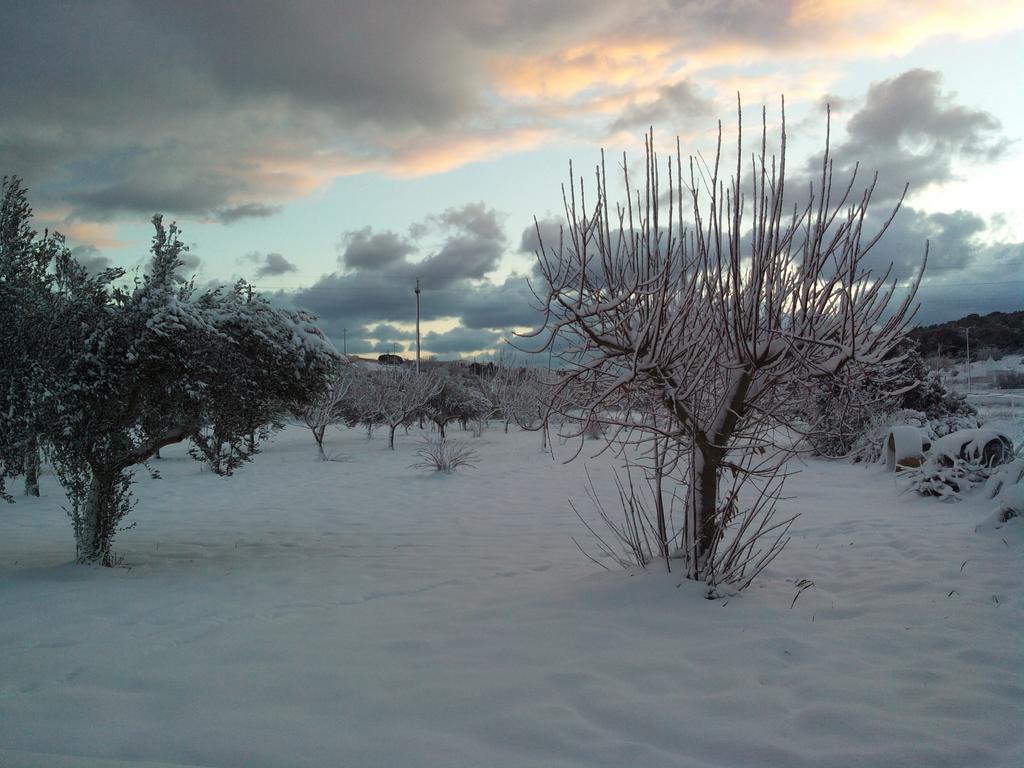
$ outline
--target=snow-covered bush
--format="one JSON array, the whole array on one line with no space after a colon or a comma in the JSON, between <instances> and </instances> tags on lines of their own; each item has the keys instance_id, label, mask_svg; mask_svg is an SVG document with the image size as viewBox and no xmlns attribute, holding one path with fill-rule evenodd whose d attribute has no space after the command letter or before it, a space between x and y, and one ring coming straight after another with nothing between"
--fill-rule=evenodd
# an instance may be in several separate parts
<instances>
[{"instance_id":1,"label":"snow-covered bush","mask_svg":"<svg viewBox=\"0 0 1024 768\"><path fill-rule=\"evenodd\" d=\"M957 430L978 427L976 410L961 395L947 391L937 373L928 370L915 342L905 341L882 363L869 366L848 366L842 375L814 384L808 397L803 402L807 404L801 415L808 424L804 434L814 454L833 458L848 457L856 462L877 460L881 451L881 445L890 428L897 426L915 426L924 430L932 440Z\"/></svg>"},{"instance_id":2,"label":"snow-covered bush","mask_svg":"<svg viewBox=\"0 0 1024 768\"><path fill-rule=\"evenodd\" d=\"M973 415L950 413L942 417L930 418L924 412L911 409L880 410L870 415L846 455L854 462L876 463L881 460L885 439L893 427L910 426L920 429L929 443L956 431L981 427L977 416Z\"/></svg>"},{"instance_id":3,"label":"snow-covered bush","mask_svg":"<svg viewBox=\"0 0 1024 768\"><path fill-rule=\"evenodd\" d=\"M995 499L1011 489L1018 486L1024 492L1024 457L1017 457L996 469L985 484L984 493L986 498ZM1024 513L1024 509L1020 509L1018 513ZM1022 451L1020 446L1017 451Z\"/></svg>"},{"instance_id":4,"label":"snow-covered bush","mask_svg":"<svg viewBox=\"0 0 1024 768\"><path fill-rule=\"evenodd\" d=\"M815 382L807 398L805 437L814 455L834 458L850 456L867 431L874 429L879 416L892 411L898 401L900 370L893 370L895 366L882 364L875 366L848 366L843 376Z\"/></svg>"},{"instance_id":5,"label":"snow-covered bush","mask_svg":"<svg viewBox=\"0 0 1024 768\"><path fill-rule=\"evenodd\" d=\"M1024 516L1024 450L1018 445L1018 454L1016 458L993 471L983 490L984 498L994 500L995 505L987 519L974 528L977 533L985 529L998 530L1015 520L1017 525Z\"/></svg>"},{"instance_id":6,"label":"snow-covered bush","mask_svg":"<svg viewBox=\"0 0 1024 768\"><path fill-rule=\"evenodd\" d=\"M474 450L464 441L446 438L439 435L438 438L424 437L414 452L421 460L410 466L414 468L447 473L452 473L461 467L475 467L478 456Z\"/></svg>"},{"instance_id":7,"label":"snow-covered bush","mask_svg":"<svg viewBox=\"0 0 1024 768\"><path fill-rule=\"evenodd\" d=\"M965 395L950 391L946 388L940 375L937 371L920 370L916 376L920 384L904 394L900 402L902 408L921 411L933 422L949 419L965 419L977 416L977 410L967 402Z\"/></svg>"},{"instance_id":8,"label":"snow-covered bush","mask_svg":"<svg viewBox=\"0 0 1024 768\"><path fill-rule=\"evenodd\" d=\"M908 469L900 476L905 488L923 495L934 496L944 499L958 500L964 493L989 481L997 468L1013 460L1013 446L1008 437L996 431L987 429L969 429L951 433L935 441L928 452L926 459L919 467Z\"/></svg>"}]
</instances>

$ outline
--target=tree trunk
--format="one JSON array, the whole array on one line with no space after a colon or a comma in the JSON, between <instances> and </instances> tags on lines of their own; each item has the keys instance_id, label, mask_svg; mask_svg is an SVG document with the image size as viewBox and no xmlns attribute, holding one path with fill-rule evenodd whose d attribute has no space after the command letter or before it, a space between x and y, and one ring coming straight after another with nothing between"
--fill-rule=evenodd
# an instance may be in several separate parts
<instances>
[{"instance_id":1,"label":"tree trunk","mask_svg":"<svg viewBox=\"0 0 1024 768\"><path fill-rule=\"evenodd\" d=\"M318 448L318 458L322 461L327 461L327 456L324 449L323 444L326 427L315 427L311 430L312 432Z\"/></svg>"},{"instance_id":2,"label":"tree trunk","mask_svg":"<svg viewBox=\"0 0 1024 768\"><path fill-rule=\"evenodd\" d=\"M398 425L395 424L390 426L389 437L389 448L393 451L395 449L394 444L394 439L396 430Z\"/></svg>"},{"instance_id":3,"label":"tree trunk","mask_svg":"<svg viewBox=\"0 0 1024 768\"><path fill-rule=\"evenodd\" d=\"M445 422L438 422L439 436L441 440L445 440Z\"/></svg>"},{"instance_id":4,"label":"tree trunk","mask_svg":"<svg viewBox=\"0 0 1024 768\"><path fill-rule=\"evenodd\" d=\"M109 567L113 565L111 545L116 532L117 518L117 508L116 473L111 474L94 472L90 482L87 498L79 514L76 526L76 537L77 559L79 563L98 564Z\"/></svg>"},{"instance_id":5,"label":"tree trunk","mask_svg":"<svg viewBox=\"0 0 1024 768\"><path fill-rule=\"evenodd\" d=\"M719 469L723 453L715 446L710 445L705 438L698 436L693 447L693 468L685 547L689 550L691 564L689 577L695 579L705 579L708 575L709 559L718 533L717 526L717 504Z\"/></svg>"},{"instance_id":6,"label":"tree trunk","mask_svg":"<svg viewBox=\"0 0 1024 768\"><path fill-rule=\"evenodd\" d=\"M654 483L656 514L656 521L659 538L659 548L665 562L667 570L671 573L671 568L666 519L663 495L663 483L665 458L668 447L666 438L665 446L661 446L655 441L655 474Z\"/></svg>"},{"instance_id":7,"label":"tree trunk","mask_svg":"<svg viewBox=\"0 0 1024 768\"><path fill-rule=\"evenodd\" d=\"M24 492L26 496L40 497L39 482L40 461L38 444L34 435L29 441L24 455L23 464L23 468L25 479L25 483Z\"/></svg>"}]
</instances>

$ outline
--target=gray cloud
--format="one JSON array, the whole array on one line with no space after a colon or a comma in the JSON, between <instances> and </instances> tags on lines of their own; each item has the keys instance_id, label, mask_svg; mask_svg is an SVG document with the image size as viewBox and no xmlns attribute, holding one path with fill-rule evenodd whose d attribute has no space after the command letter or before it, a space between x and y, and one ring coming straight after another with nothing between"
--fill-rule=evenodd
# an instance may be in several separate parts
<instances>
[{"instance_id":1,"label":"gray cloud","mask_svg":"<svg viewBox=\"0 0 1024 768\"><path fill-rule=\"evenodd\" d=\"M363 329L362 332L367 336L389 342L415 340L415 332L403 330L391 324L385 323L377 323L376 325Z\"/></svg>"},{"instance_id":2,"label":"gray cloud","mask_svg":"<svg viewBox=\"0 0 1024 768\"><path fill-rule=\"evenodd\" d=\"M969 268L928 275L917 296L921 308L915 321L919 324L930 324L964 316L971 313L986 314L993 311L1018 311L1024 308L1024 289L1018 282L1024 274L1024 243L1003 242L982 246L976 249Z\"/></svg>"},{"instance_id":3,"label":"gray cloud","mask_svg":"<svg viewBox=\"0 0 1024 768\"><path fill-rule=\"evenodd\" d=\"M369 226L361 229L347 232L343 235L338 247L341 252L339 258L340 264L351 269L385 269L405 261L406 257L415 251L415 244L390 231L374 232Z\"/></svg>"},{"instance_id":4,"label":"gray cloud","mask_svg":"<svg viewBox=\"0 0 1024 768\"><path fill-rule=\"evenodd\" d=\"M859 162L867 183L875 170L880 171L880 184L876 195L879 200L891 200L908 182L912 192L953 179L955 175L955 161L962 160L975 163L991 162L1003 154L1007 146L999 121L987 112L970 109L955 102L955 94L942 93L942 73L914 68L893 78L874 83L868 89L863 106L851 116L847 124L847 139L834 148L832 155L839 168L849 169L854 162ZM820 159L812 159L807 169L812 174L819 172Z\"/></svg>"},{"instance_id":5,"label":"gray cloud","mask_svg":"<svg viewBox=\"0 0 1024 768\"><path fill-rule=\"evenodd\" d=\"M201 263L200 257L192 251L186 251L181 253L179 257L181 262L181 269L194 272L198 269Z\"/></svg>"},{"instance_id":6,"label":"gray cloud","mask_svg":"<svg viewBox=\"0 0 1024 768\"><path fill-rule=\"evenodd\" d=\"M246 203L237 206L217 208L213 213L215 219L225 224L230 224L246 218L269 218L280 213L283 207L279 205L269 205L261 203Z\"/></svg>"},{"instance_id":7,"label":"gray cloud","mask_svg":"<svg viewBox=\"0 0 1024 768\"><path fill-rule=\"evenodd\" d=\"M297 267L286 259L283 255L279 253L272 252L261 256L260 254L251 254L247 257L253 261L260 264L256 274L260 277L277 276L297 271Z\"/></svg>"},{"instance_id":8,"label":"gray cloud","mask_svg":"<svg viewBox=\"0 0 1024 768\"><path fill-rule=\"evenodd\" d=\"M500 332L461 327L457 327L444 333L432 332L422 337L422 345L424 349L437 354L451 354L466 353L491 348L501 340L502 336Z\"/></svg>"},{"instance_id":9,"label":"gray cloud","mask_svg":"<svg viewBox=\"0 0 1024 768\"><path fill-rule=\"evenodd\" d=\"M329 335L338 340L346 328L349 351L370 350L376 342L408 342L413 335L392 325L397 322L414 323L416 305L413 290L418 278L421 283L421 317L425 321L454 317L460 319L465 335L432 336L439 346L430 348L438 354L479 348L465 346L472 339L498 338L501 329L535 324L539 316L530 306L532 296L523 277L511 277L499 285L480 280L497 267L508 245L499 213L482 203L470 203L426 218L412 227L407 238L389 231L377 232L368 228L345 233L339 246L341 271L322 276L315 284L286 298L319 314Z\"/></svg>"},{"instance_id":10,"label":"gray cloud","mask_svg":"<svg viewBox=\"0 0 1024 768\"><path fill-rule=\"evenodd\" d=\"M703 118L713 113L713 102L700 95L694 83L684 80L677 83L661 87L658 91L658 96L652 101L639 104L631 103L609 127L613 131L643 129L653 126L678 130L684 125L689 126L693 124L696 118Z\"/></svg>"},{"instance_id":11,"label":"gray cloud","mask_svg":"<svg viewBox=\"0 0 1024 768\"><path fill-rule=\"evenodd\" d=\"M88 179L63 197L74 206L73 219L107 220L119 212L149 216L159 211L175 215L209 215L232 192L229 181L211 168L191 167L187 150L181 146L167 145L158 148L108 153L94 157L87 165Z\"/></svg>"},{"instance_id":12,"label":"gray cloud","mask_svg":"<svg viewBox=\"0 0 1024 768\"><path fill-rule=\"evenodd\" d=\"M428 4L349 0L304 2L301 14L279 3L259 0L244 5L162 1L135 4L102 0L83 7L56 1L7 2L0 32L0 70L19 74L0 80L0 168L23 176L41 202L72 202L80 219L104 220L115 215L159 211L230 221L277 212L273 202L305 189L318 172L313 158L328 164L342 157L381 157L397 138L454 126L460 129L481 115L485 70L478 65L486 51L460 21L488 12L462 0ZM295 170L261 172L262 161L284 157L289 161L276 165Z\"/></svg>"},{"instance_id":13,"label":"gray cloud","mask_svg":"<svg viewBox=\"0 0 1024 768\"><path fill-rule=\"evenodd\" d=\"M386 272L390 279L414 282L419 276L429 280L434 288L445 287L461 280L482 278L497 267L505 248L505 236L496 211L479 202L448 210L410 227L410 238L404 238L391 231L375 232L369 227L345 233L339 245L341 265L352 270ZM440 247L417 262L407 259L434 230L443 238Z\"/></svg>"},{"instance_id":14,"label":"gray cloud","mask_svg":"<svg viewBox=\"0 0 1024 768\"><path fill-rule=\"evenodd\" d=\"M505 236L496 211L479 202L447 210L436 218L446 236L443 246L414 267L413 271L429 274L435 285L447 286L462 279L480 279L496 268L505 250Z\"/></svg>"},{"instance_id":15,"label":"gray cloud","mask_svg":"<svg viewBox=\"0 0 1024 768\"><path fill-rule=\"evenodd\" d=\"M112 266L109 258L105 257L98 248L90 244L76 246L71 249L71 254L77 262L87 270L91 274L97 274Z\"/></svg>"},{"instance_id":16,"label":"gray cloud","mask_svg":"<svg viewBox=\"0 0 1024 768\"><path fill-rule=\"evenodd\" d=\"M565 220L557 218L544 218L537 221L524 229L520 237L519 251L523 253L534 254L540 250L542 243L546 249L558 248L561 230Z\"/></svg>"},{"instance_id":17,"label":"gray cloud","mask_svg":"<svg viewBox=\"0 0 1024 768\"><path fill-rule=\"evenodd\" d=\"M966 269L974 263L985 248L981 237L987 230L986 222L976 214L961 210L950 213L928 213L904 205L882 238L865 258L863 264L875 274L882 273L892 262L894 277L905 278L911 276L921 265L926 242L930 245L927 272L929 276L949 271ZM884 222L883 217L888 214L883 205L871 214L865 225L864 234L873 236Z\"/></svg>"}]
</instances>

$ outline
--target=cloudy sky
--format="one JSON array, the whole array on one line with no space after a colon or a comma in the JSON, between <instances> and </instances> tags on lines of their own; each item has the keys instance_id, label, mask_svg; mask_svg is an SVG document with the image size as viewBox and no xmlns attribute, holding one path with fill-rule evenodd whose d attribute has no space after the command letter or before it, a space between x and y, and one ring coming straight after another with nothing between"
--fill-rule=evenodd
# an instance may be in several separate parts
<instances>
[{"instance_id":1,"label":"cloudy sky","mask_svg":"<svg viewBox=\"0 0 1024 768\"><path fill-rule=\"evenodd\" d=\"M717 120L734 129L737 91L743 95L745 125L754 125L766 104L771 130L778 126L780 95L786 97L791 169L806 174L824 145L826 104L832 105L834 161L879 174L878 215L908 181L912 191L874 261L893 261L900 276L912 273L929 238L933 246L919 317L930 323L970 313L1024 308L1024 106L1019 79L1024 67L1024 1L922 0L640 0L606 3L595 0L336 0L332 2L8 2L0 32L0 173L21 175L29 186L39 225L61 230L86 264L134 268L144 261L155 211L177 220L193 247L189 265L200 283L249 279L257 290L315 310L339 345L345 331L349 353L408 347L414 315L413 284L423 281L424 351L444 357L477 355L535 319L523 277L532 269L532 217L547 224L558 215L569 158L581 169L594 166L600 149L637 156L647 125L665 140L680 135L685 151L713 152Z\"/></svg>"}]
</instances>

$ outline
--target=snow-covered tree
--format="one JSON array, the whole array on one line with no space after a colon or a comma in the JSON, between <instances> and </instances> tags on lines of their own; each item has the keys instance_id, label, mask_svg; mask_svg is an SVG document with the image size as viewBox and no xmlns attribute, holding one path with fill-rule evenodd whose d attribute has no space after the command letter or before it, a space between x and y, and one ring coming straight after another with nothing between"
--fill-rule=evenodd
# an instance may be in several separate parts
<instances>
[{"instance_id":1,"label":"snow-covered tree","mask_svg":"<svg viewBox=\"0 0 1024 768\"><path fill-rule=\"evenodd\" d=\"M56 255L53 272L54 320L61 333L48 337L49 351L34 357L50 384L33 421L69 496L79 562L113 563L112 544L119 523L131 507L130 483L133 467L148 461L161 447L187 439L221 474L229 474L258 448L249 442L250 433L286 404L304 403L320 392L337 354L306 314L276 309L259 296L249 300L238 285L234 289L200 292L177 275L186 249L174 224L167 228L156 215L151 265L134 289L117 286L118 270L91 277L63 248Z\"/></svg>"},{"instance_id":2,"label":"snow-covered tree","mask_svg":"<svg viewBox=\"0 0 1024 768\"><path fill-rule=\"evenodd\" d=\"M417 374L398 366L382 366L366 376L366 386L361 389L361 401L356 406L361 420L385 424L389 430L389 448L394 450L394 436L398 427L410 424L423 412L428 402L440 392L442 387L439 379L431 373L425 372Z\"/></svg>"},{"instance_id":3,"label":"snow-covered tree","mask_svg":"<svg viewBox=\"0 0 1024 768\"><path fill-rule=\"evenodd\" d=\"M538 419L541 401L538 397L536 372L522 365L516 365L513 359L506 357L499 357L494 374L490 379L481 380L481 389L492 405L494 412L500 415L504 423L504 432L508 432L511 423L516 423L522 426L529 426Z\"/></svg>"},{"instance_id":4,"label":"snow-covered tree","mask_svg":"<svg viewBox=\"0 0 1024 768\"><path fill-rule=\"evenodd\" d=\"M439 386L431 397L427 400L422 409L423 414L436 425L441 438L445 438L446 426L453 421L461 421L468 422L485 417L492 410L491 402L476 388L470 386L458 376L447 375L439 378Z\"/></svg>"},{"instance_id":5,"label":"snow-covered tree","mask_svg":"<svg viewBox=\"0 0 1024 768\"><path fill-rule=\"evenodd\" d=\"M4 177L0 185L0 499L5 497L5 476L24 474L26 495L39 496L38 474L40 450L44 447L39 444L40 422L62 382L67 383L65 349L58 343L63 333L56 269L58 256L67 252L60 234L44 233L41 237L31 226L32 211L22 181L16 177Z\"/></svg>"},{"instance_id":6,"label":"snow-covered tree","mask_svg":"<svg viewBox=\"0 0 1024 768\"><path fill-rule=\"evenodd\" d=\"M901 302L892 307L895 281L869 275L862 262L882 232L868 237L863 229L874 183L859 197L850 197L854 182L835 195L827 145L818 188L803 189L795 208L786 198L785 113L779 157L768 156L766 129L762 134L749 183L741 179L744 163L739 129L735 174L729 182L720 178L721 144L711 165L693 157L685 167L679 148L663 166L648 134L642 188L635 189L624 158L625 203L616 206L609 199L604 161L596 168L597 186L590 199L584 182L571 177L564 194L567 225L557 244L546 242L538 224L540 284L535 289L545 317L537 333L569 369L559 386L580 399L584 422L608 422L614 439L633 440L641 453L664 436L686 457L674 479L687 490L679 556L690 579L746 585L784 546L788 521L772 520L781 479L773 428L785 428L785 398L798 383L837 375L849 364L876 365L900 342L910 318L916 283ZM653 392L668 418L657 425L625 417L624 400L636 388ZM740 497L743 482L763 480L751 506Z\"/></svg>"},{"instance_id":7,"label":"snow-covered tree","mask_svg":"<svg viewBox=\"0 0 1024 768\"><path fill-rule=\"evenodd\" d=\"M328 458L323 446L327 427L343 420L345 411L344 402L356 379L354 368L346 361L340 361L328 377L324 390L312 401L298 411L297 415L310 430L317 445L319 458L325 462Z\"/></svg>"}]
</instances>

